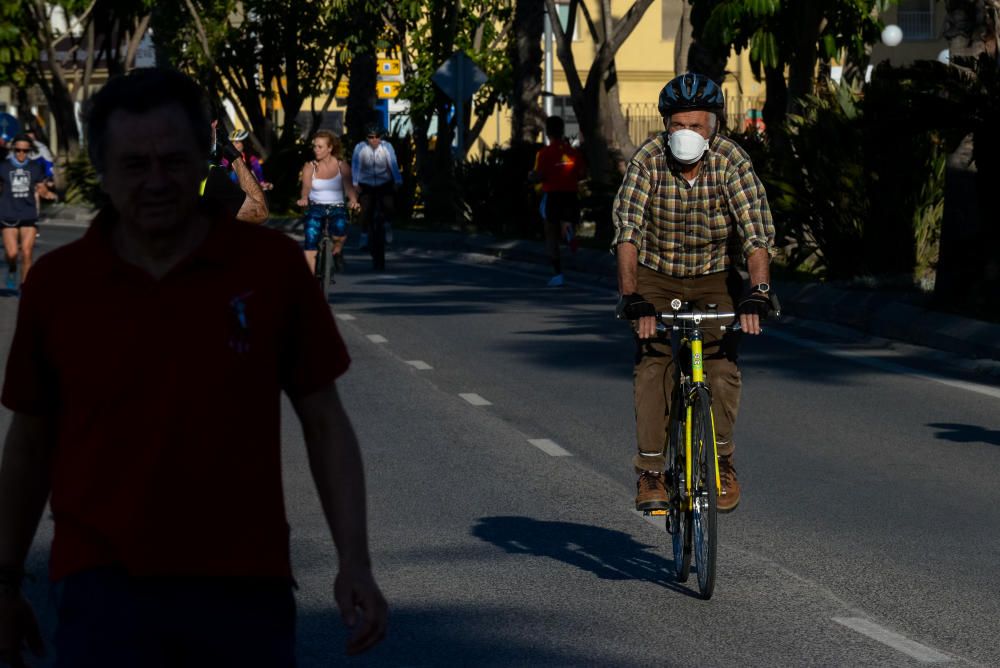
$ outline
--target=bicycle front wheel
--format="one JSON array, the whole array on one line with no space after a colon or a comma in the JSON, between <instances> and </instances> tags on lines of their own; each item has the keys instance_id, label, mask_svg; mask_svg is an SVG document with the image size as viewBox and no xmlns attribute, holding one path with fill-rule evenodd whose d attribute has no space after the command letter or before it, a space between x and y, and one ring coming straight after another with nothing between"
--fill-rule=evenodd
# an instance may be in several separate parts
<instances>
[{"instance_id":1,"label":"bicycle front wheel","mask_svg":"<svg viewBox=\"0 0 1000 668\"><path fill-rule=\"evenodd\" d=\"M319 240L316 259L316 271L317 277L320 282L321 288L324 294L328 293L333 271L331 252L331 241L329 237L325 236Z\"/></svg>"},{"instance_id":2,"label":"bicycle front wheel","mask_svg":"<svg viewBox=\"0 0 1000 668\"><path fill-rule=\"evenodd\" d=\"M692 555L691 522L692 516L686 509L684 443L684 408L677 392L671 408L666 457L667 468L665 479L668 485L669 503L666 521L666 528L671 537L674 565L674 573L678 582L686 582L689 576Z\"/></svg>"},{"instance_id":3,"label":"bicycle front wheel","mask_svg":"<svg viewBox=\"0 0 1000 668\"><path fill-rule=\"evenodd\" d=\"M714 427L711 410L711 399L708 391L702 388L697 391L692 408L692 491L693 497L692 520L692 539L700 593L705 600L711 598L715 585L718 544L717 525L717 505L716 450Z\"/></svg>"},{"instance_id":4,"label":"bicycle front wheel","mask_svg":"<svg viewBox=\"0 0 1000 668\"><path fill-rule=\"evenodd\" d=\"M380 210L376 210L372 223L373 228L369 240L370 251L373 262L373 269L376 271L383 271L385 267L385 219Z\"/></svg>"}]
</instances>

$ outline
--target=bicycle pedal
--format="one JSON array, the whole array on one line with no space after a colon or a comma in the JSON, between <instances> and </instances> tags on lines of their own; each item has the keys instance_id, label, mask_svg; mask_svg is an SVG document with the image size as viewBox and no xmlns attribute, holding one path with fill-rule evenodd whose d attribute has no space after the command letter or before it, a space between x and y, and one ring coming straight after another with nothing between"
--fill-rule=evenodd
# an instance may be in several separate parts
<instances>
[{"instance_id":1,"label":"bicycle pedal","mask_svg":"<svg viewBox=\"0 0 1000 668\"><path fill-rule=\"evenodd\" d=\"M643 516L665 516L668 512L664 509L655 509L653 510L647 510L643 511Z\"/></svg>"}]
</instances>

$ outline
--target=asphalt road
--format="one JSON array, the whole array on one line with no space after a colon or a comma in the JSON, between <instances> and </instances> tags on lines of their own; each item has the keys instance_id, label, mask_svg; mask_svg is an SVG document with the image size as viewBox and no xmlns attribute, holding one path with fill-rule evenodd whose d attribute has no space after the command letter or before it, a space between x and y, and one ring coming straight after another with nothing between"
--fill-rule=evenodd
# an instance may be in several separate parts
<instances>
[{"instance_id":1,"label":"asphalt road","mask_svg":"<svg viewBox=\"0 0 1000 668\"><path fill-rule=\"evenodd\" d=\"M716 597L706 603L670 578L671 556L664 530L631 510L634 493L630 334L610 316L615 296L606 288L579 283L548 291L542 270L468 256L415 252L390 254L386 274L372 274L360 254L351 251L348 270L331 290L331 302L354 361L339 385L364 449L368 481L372 545L377 574L392 607L390 635L381 647L351 664L380 666L655 665L1000 665L998 578L1000 491L993 478L1000 467L1000 390L957 375L947 357L917 348L884 345L817 323L780 323L743 347L744 395L737 431L737 464L745 493L740 509L723 518ZM336 561L307 472L300 432L288 408L284 470L299 592L301 666L339 664L344 636L329 594ZM30 589L49 631L55 604L43 580ZM13 324L15 298L0 298L4 355ZM42 526L33 554L32 567L41 573L50 527ZM59 244L80 230L45 228L43 245Z\"/></svg>"}]
</instances>

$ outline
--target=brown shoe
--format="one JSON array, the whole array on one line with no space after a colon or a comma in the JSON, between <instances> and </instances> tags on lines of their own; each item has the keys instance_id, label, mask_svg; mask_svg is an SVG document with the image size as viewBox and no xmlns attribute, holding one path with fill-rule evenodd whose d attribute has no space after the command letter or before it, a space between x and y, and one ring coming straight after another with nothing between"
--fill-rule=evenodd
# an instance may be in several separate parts
<instances>
[{"instance_id":1,"label":"brown shoe","mask_svg":"<svg viewBox=\"0 0 1000 668\"><path fill-rule=\"evenodd\" d=\"M721 483L721 489L717 501L717 507L718 511L723 513L730 512L736 508L739 503L741 494L740 486L733 463L733 458L731 454L726 456L720 456L718 460Z\"/></svg>"},{"instance_id":2,"label":"brown shoe","mask_svg":"<svg viewBox=\"0 0 1000 668\"><path fill-rule=\"evenodd\" d=\"M655 471L642 471L639 476L637 484L636 509L641 511L660 510L668 508L668 497L663 474Z\"/></svg>"}]
</instances>

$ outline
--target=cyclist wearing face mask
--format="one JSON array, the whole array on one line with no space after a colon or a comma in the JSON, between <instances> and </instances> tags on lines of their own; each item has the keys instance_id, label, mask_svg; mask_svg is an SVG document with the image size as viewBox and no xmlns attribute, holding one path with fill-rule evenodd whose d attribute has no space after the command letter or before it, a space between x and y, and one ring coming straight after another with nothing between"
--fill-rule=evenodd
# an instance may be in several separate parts
<instances>
[{"instance_id":1,"label":"cyclist wearing face mask","mask_svg":"<svg viewBox=\"0 0 1000 668\"><path fill-rule=\"evenodd\" d=\"M774 247L774 229L765 191L745 151L719 132L726 103L718 84L701 74L687 73L670 81L661 91L658 105L666 131L646 141L631 159L614 203L615 234L611 246L617 257L620 296L618 312L637 320L634 389L638 451L632 462L638 474L636 506L641 511L667 508L664 449L673 379L670 339L656 338L654 311L666 311L675 297L700 309L715 303L720 311L738 311L743 332L760 334L760 319L770 311L769 263ZM722 484L717 509L731 512L740 501L740 488L733 462L733 433L741 392L741 376L737 363L738 333L721 336L706 329L704 336L704 364L712 395ZM737 270L745 266L751 280L747 287Z\"/></svg>"}]
</instances>

